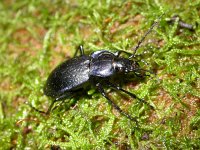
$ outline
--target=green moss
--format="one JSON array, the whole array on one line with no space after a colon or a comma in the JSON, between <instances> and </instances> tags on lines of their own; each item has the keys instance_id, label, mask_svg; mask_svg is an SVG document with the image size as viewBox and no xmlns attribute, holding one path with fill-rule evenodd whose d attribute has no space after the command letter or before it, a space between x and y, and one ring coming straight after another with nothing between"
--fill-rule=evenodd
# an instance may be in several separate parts
<instances>
[{"instance_id":1,"label":"green moss","mask_svg":"<svg viewBox=\"0 0 200 150\"><path fill-rule=\"evenodd\" d=\"M48 149L55 146L65 149L167 149L200 149L199 138L200 133L199 126L200 115L199 111L200 85L199 75L200 53L200 41L199 37L200 29L196 24L200 23L199 15L200 1L188 1L184 3L175 3L169 0L164 2L148 0L144 2L136 1L85 1L81 0L73 1L32 1L24 0L19 2L5 1L0 3L0 90L0 139L0 149ZM143 80L137 78L122 87L144 99L154 106L155 110L152 110L147 106L122 94L109 90L110 95L121 108L133 116L138 118L139 124L138 126L114 110L100 94L93 89L78 98L74 98L61 104L57 104L58 108L53 111L49 116L45 116L35 111L29 107L28 103L41 110L47 110L51 100L43 95L42 89L48 75L52 69L68 57L72 57L78 45L83 44L87 54L100 49L108 49L112 51L121 50L131 51L138 41L150 27L154 20L164 13L159 25L147 38L137 53L149 64L140 63L143 68L156 71L156 76L151 75ZM191 31L179 27L177 23L170 24L165 20L177 14L185 21L195 26L195 31ZM69 105L76 102L73 108Z\"/></svg>"}]
</instances>

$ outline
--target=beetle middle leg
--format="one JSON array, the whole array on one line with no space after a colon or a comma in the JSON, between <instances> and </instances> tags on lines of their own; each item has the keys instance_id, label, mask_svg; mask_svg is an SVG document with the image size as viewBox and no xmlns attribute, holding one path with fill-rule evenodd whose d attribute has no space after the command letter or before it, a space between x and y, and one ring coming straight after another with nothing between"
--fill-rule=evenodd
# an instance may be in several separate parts
<instances>
[{"instance_id":1,"label":"beetle middle leg","mask_svg":"<svg viewBox=\"0 0 200 150\"><path fill-rule=\"evenodd\" d=\"M80 52L80 56L84 55L84 50L83 45L80 45L78 49L76 49L74 56L75 58L77 55L79 50Z\"/></svg>"},{"instance_id":2,"label":"beetle middle leg","mask_svg":"<svg viewBox=\"0 0 200 150\"><path fill-rule=\"evenodd\" d=\"M116 104L109 98L107 94L104 90L101 84L99 83L97 83L96 86L99 92L107 99L108 103L112 105L118 112L126 117L131 120L135 122L137 123L135 124L138 124L138 120L137 122L136 118L134 118L125 112Z\"/></svg>"}]
</instances>

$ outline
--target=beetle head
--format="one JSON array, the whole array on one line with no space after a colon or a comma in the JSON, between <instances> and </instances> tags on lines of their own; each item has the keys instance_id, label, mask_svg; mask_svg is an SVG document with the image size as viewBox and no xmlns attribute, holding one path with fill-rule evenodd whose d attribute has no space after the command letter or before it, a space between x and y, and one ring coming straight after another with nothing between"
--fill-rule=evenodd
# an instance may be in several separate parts
<instances>
[{"instance_id":1,"label":"beetle head","mask_svg":"<svg viewBox=\"0 0 200 150\"><path fill-rule=\"evenodd\" d=\"M140 67L137 61L130 60L130 59L129 59L122 58L118 59L113 62L113 66L114 66L116 72L119 73L126 74L131 72L135 73L139 71L140 69Z\"/></svg>"}]
</instances>

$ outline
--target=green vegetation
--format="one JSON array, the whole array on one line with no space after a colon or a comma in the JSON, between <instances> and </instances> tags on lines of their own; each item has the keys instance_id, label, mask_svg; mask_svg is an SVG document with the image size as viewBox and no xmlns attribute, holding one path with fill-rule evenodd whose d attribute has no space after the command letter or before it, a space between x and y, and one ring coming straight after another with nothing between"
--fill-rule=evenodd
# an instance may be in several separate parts
<instances>
[{"instance_id":1,"label":"green vegetation","mask_svg":"<svg viewBox=\"0 0 200 150\"><path fill-rule=\"evenodd\" d=\"M48 149L52 148L71 149L200 149L200 89L200 21L200 0L182 2L167 0L165 2L149 0L142 2L138 0L134 1L125 1L117 0L113 1L79 0L72 0L64 1L60 0L48 1L44 0L36 1L24 0L18 1L6 0L0 2L0 131L0 149ZM137 79L123 85L124 88L136 94L154 106L154 111L147 106L123 94L108 89L112 98L124 110L133 116L138 118L139 127L133 122L116 112L98 92L92 89L82 96L68 100L60 105L48 116L39 113L30 108L27 102L40 110L47 110L52 100L43 95L42 89L47 77L52 69L68 57L72 57L78 45L83 44L87 54L100 49L108 49L112 51L121 50L131 51L138 41L150 27L154 20L165 12L165 14L161 19L160 23L148 37L137 52L148 64L141 63L141 67L155 71L156 76L151 75L143 80ZM194 25L196 31L191 31L179 27L177 22L170 24L165 20L177 14L187 23ZM75 107L69 105L77 101Z\"/></svg>"}]
</instances>

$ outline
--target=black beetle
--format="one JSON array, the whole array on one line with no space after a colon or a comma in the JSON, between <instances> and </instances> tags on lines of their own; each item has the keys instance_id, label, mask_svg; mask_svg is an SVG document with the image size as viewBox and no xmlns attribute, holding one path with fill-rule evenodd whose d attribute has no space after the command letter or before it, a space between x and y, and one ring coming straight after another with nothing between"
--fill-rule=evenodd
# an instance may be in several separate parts
<instances>
[{"instance_id":1,"label":"black beetle","mask_svg":"<svg viewBox=\"0 0 200 150\"><path fill-rule=\"evenodd\" d=\"M55 102L63 100L67 98L73 97L76 93L88 85L92 85L96 87L99 92L105 97L112 106L122 114L128 118L132 120L137 121L133 117L121 110L119 106L118 106L109 98L107 94L104 90L104 86L108 86L116 90L122 91L127 94L133 98L137 98L138 100L150 105L142 99L138 98L136 95L125 90L116 84L111 81L117 77L124 78L125 75L132 73L137 76L143 76L142 71L146 71L140 68L138 62L132 59L135 55L136 50L138 49L145 38L150 32L157 23L155 22L138 43L134 50L134 53L132 54L120 50L115 53L110 52L106 50L101 50L94 52L88 56L84 54L84 50L82 46L79 47L80 52L80 56L77 56L78 48L75 54L74 58L67 60L54 69L49 76L46 83L44 87L44 94L54 99L47 112L48 113L50 112ZM128 58L120 57L122 53L128 54L129 56Z\"/></svg>"},{"instance_id":2,"label":"black beetle","mask_svg":"<svg viewBox=\"0 0 200 150\"><path fill-rule=\"evenodd\" d=\"M47 80L46 84L44 88L44 94L55 99L50 107L47 112L49 113L54 102L66 99L73 96L78 91L85 88L90 84L94 85L98 90L113 106L115 108L121 113L131 119L134 119L124 112L114 103L111 100L104 91L103 86L107 85L117 90L120 90L124 92L134 98L138 98L135 95L129 92L110 82L110 81L116 77L124 76L126 73L133 72L136 76L140 75L141 70L137 62L138 61L133 61L128 59L119 57L119 54L123 51L119 51L115 53L112 53L106 50L100 50L93 53L89 56L85 55L82 46L80 46L81 55L68 60L61 64L52 71Z\"/></svg>"}]
</instances>

